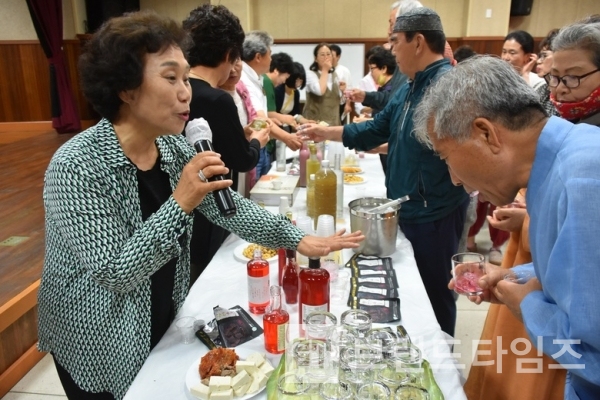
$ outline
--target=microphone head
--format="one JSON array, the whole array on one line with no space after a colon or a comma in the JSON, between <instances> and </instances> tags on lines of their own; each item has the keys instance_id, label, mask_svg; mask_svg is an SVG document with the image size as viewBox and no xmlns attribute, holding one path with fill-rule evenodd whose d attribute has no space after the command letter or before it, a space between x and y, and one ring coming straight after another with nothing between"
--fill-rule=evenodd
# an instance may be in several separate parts
<instances>
[{"instance_id":1,"label":"microphone head","mask_svg":"<svg viewBox=\"0 0 600 400\"><path fill-rule=\"evenodd\" d=\"M201 140L207 140L212 141L212 132L208 123L204 118L198 118L190 121L189 122L186 127L185 130L187 141L193 146L197 142Z\"/></svg>"}]
</instances>

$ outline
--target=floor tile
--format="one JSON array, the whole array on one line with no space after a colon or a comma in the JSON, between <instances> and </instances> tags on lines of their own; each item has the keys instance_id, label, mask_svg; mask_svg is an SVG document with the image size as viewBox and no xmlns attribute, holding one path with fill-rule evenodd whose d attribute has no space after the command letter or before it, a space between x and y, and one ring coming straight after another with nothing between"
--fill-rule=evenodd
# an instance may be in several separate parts
<instances>
[{"instance_id":1,"label":"floor tile","mask_svg":"<svg viewBox=\"0 0 600 400\"><path fill-rule=\"evenodd\" d=\"M477 342L480 338L483 327L487 314L487 310L483 311L470 311L464 310L458 312L455 334L455 338L458 342L454 345L454 353L459 353L458 359L459 364L463 364L466 366L462 372L464 377L467 377L472 363L474 352L473 348L476 347Z\"/></svg>"},{"instance_id":2,"label":"floor tile","mask_svg":"<svg viewBox=\"0 0 600 400\"><path fill-rule=\"evenodd\" d=\"M12 392L29 393L52 395L60 395L64 396L65 394L56 371L52 357L48 354L11 389Z\"/></svg>"}]
</instances>

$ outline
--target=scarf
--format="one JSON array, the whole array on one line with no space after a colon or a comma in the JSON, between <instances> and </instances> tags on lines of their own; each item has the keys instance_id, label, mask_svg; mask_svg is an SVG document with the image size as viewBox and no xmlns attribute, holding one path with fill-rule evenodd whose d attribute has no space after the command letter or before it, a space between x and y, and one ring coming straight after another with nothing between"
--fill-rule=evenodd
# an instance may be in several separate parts
<instances>
[{"instance_id":1,"label":"scarf","mask_svg":"<svg viewBox=\"0 0 600 400\"><path fill-rule=\"evenodd\" d=\"M600 86L590 93L590 95L584 99L578 102L558 102L553 94L550 95L550 99L562 118L571 121L577 121L594 114L600 111Z\"/></svg>"}]
</instances>

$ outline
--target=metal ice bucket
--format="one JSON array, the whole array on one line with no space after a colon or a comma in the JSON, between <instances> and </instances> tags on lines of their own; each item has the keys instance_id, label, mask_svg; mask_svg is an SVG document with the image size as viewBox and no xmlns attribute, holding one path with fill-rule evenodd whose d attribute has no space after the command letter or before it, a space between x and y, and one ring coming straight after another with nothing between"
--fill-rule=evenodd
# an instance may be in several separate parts
<instances>
[{"instance_id":1,"label":"metal ice bucket","mask_svg":"<svg viewBox=\"0 0 600 400\"><path fill-rule=\"evenodd\" d=\"M349 203L351 231L361 230L365 237L365 239L358 248L353 248L354 252L383 257L393 254L396 249L396 242L398 226L398 212L400 204L390 208L394 211L387 211L375 213L367 213L365 211L392 200L385 198L368 197L354 200Z\"/></svg>"}]
</instances>

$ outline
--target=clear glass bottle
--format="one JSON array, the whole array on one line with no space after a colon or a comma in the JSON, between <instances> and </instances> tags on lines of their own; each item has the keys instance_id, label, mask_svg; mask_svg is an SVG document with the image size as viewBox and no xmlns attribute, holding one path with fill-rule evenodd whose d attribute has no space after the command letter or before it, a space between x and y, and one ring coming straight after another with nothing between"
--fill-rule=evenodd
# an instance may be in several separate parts
<instances>
[{"instance_id":1,"label":"clear glass bottle","mask_svg":"<svg viewBox=\"0 0 600 400\"><path fill-rule=\"evenodd\" d=\"M329 165L329 160L323 160L321 164L321 168L315 175L314 198L315 196L315 221L317 221L320 215L330 215L334 217L334 227L335 225L335 218L337 214L337 179L335 174Z\"/></svg>"},{"instance_id":2,"label":"clear glass bottle","mask_svg":"<svg viewBox=\"0 0 600 400\"><path fill-rule=\"evenodd\" d=\"M247 263L248 287L248 291L249 311L255 314L264 314L270 300L269 289L270 284L269 273L269 263L262 258L262 251L258 248L254 250L253 259Z\"/></svg>"},{"instance_id":3,"label":"clear glass bottle","mask_svg":"<svg viewBox=\"0 0 600 400\"><path fill-rule=\"evenodd\" d=\"M343 218L343 191L344 187L343 178L343 172L341 169L342 154L335 154L334 166L334 170L336 177L336 201L337 199L336 208L336 218L339 220Z\"/></svg>"},{"instance_id":4,"label":"clear glass bottle","mask_svg":"<svg viewBox=\"0 0 600 400\"><path fill-rule=\"evenodd\" d=\"M284 271L282 281L282 285L285 296L286 302L288 304L295 304L298 302L299 280L298 273L299 268L296 262L296 252L293 250L286 250L287 260L287 264Z\"/></svg>"},{"instance_id":5,"label":"clear glass bottle","mask_svg":"<svg viewBox=\"0 0 600 400\"><path fill-rule=\"evenodd\" d=\"M265 348L269 353L276 354L280 354L284 353L287 340L287 331L289 324L289 313L282 308L282 288L279 286L270 286L270 305L266 313L263 317L263 321Z\"/></svg>"},{"instance_id":6,"label":"clear glass bottle","mask_svg":"<svg viewBox=\"0 0 600 400\"><path fill-rule=\"evenodd\" d=\"M320 268L320 259L310 257L308 268L302 269L299 275L299 323L302 336L304 336L304 332L302 326L304 320L304 316L316 311L329 311L330 303L329 281L330 277L327 270Z\"/></svg>"},{"instance_id":7,"label":"clear glass bottle","mask_svg":"<svg viewBox=\"0 0 600 400\"><path fill-rule=\"evenodd\" d=\"M277 140L276 143L276 171L283 172L286 170L286 150L287 146L286 145L283 141Z\"/></svg>"}]
</instances>

